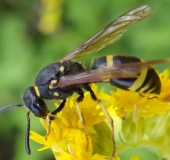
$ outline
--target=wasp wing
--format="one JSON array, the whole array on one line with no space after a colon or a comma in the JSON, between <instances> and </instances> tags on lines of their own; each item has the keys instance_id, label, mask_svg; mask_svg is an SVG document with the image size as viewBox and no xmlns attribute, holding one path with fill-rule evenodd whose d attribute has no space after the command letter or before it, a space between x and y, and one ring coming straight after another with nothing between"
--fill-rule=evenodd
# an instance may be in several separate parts
<instances>
[{"instance_id":1,"label":"wasp wing","mask_svg":"<svg viewBox=\"0 0 170 160\"><path fill-rule=\"evenodd\" d=\"M67 55L62 59L63 61L79 57L87 55L98 51L103 48L107 45L112 43L119 39L122 35L124 31L123 29L128 26L133 24L151 15L150 7L147 5L143 5L128 12L122 15L115 20L109 24L96 34L84 43L74 50L74 51Z\"/></svg>"},{"instance_id":2,"label":"wasp wing","mask_svg":"<svg viewBox=\"0 0 170 160\"><path fill-rule=\"evenodd\" d=\"M158 64L170 62L170 58L166 58L168 59L156 60L154 60L145 62L141 62L127 63L104 68L93 70L78 74L78 75L65 76L61 78L60 79L57 85L59 87L64 87L72 85L87 83L98 82L102 81L105 82L112 78L137 78L140 73L141 69L145 67L149 69L150 67L150 66Z\"/></svg>"}]
</instances>

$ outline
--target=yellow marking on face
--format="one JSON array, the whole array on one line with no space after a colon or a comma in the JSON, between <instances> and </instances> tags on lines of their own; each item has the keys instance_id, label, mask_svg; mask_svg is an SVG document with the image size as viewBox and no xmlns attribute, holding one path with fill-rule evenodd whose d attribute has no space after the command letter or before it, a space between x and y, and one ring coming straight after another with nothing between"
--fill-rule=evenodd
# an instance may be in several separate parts
<instances>
[{"instance_id":1,"label":"yellow marking on face","mask_svg":"<svg viewBox=\"0 0 170 160\"><path fill-rule=\"evenodd\" d=\"M61 66L60 69L61 72L65 71L64 70L64 66Z\"/></svg>"},{"instance_id":2,"label":"yellow marking on face","mask_svg":"<svg viewBox=\"0 0 170 160\"><path fill-rule=\"evenodd\" d=\"M35 91L37 96L40 97L40 93L38 87L36 86L34 86Z\"/></svg>"},{"instance_id":3,"label":"yellow marking on face","mask_svg":"<svg viewBox=\"0 0 170 160\"><path fill-rule=\"evenodd\" d=\"M108 67L113 66L113 56L111 55L107 55L109 56L106 56L107 65Z\"/></svg>"},{"instance_id":4,"label":"yellow marking on face","mask_svg":"<svg viewBox=\"0 0 170 160\"><path fill-rule=\"evenodd\" d=\"M57 80L51 80L49 87L49 89L53 89L57 84Z\"/></svg>"},{"instance_id":5,"label":"yellow marking on face","mask_svg":"<svg viewBox=\"0 0 170 160\"><path fill-rule=\"evenodd\" d=\"M54 96L58 97L59 95L59 93L58 92L54 92Z\"/></svg>"},{"instance_id":6,"label":"yellow marking on face","mask_svg":"<svg viewBox=\"0 0 170 160\"><path fill-rule=\"evenodd\" d=\"M65 62L61 60L60 63L61 63Z\"/></svg>"},{"instance_id":7,"label":"yellow marking on face","mask_svg":"<svg viewBox=\"0 0 170 160\"><path fill-rule=\"evenodd\" d=\"M142 85L145 80L147 73L147 68L142 68L139 76L136 80L128 89L131 91L135 91ZM142 88L140 91L141 93ZM144 86L143 88L145 88Z\"/></svg>"}]
</instances>

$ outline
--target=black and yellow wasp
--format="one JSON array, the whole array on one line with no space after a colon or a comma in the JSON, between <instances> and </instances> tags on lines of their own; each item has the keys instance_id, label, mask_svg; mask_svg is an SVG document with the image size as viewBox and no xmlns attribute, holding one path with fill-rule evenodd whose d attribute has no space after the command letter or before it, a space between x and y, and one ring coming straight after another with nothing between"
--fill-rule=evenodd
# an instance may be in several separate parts
<instances>
[{"instance_id":1,"label":"black and yellow wasp","mask_svg":"<svg viewBox=\"0 0 170 160\"><path fill-rule=\"evenodd\" d=\"M105 47L107 45L112 43L120 38L124 32L124 28L133 24L151 15L150 7L146 5L143 5L128 12L122 15L112 22L105 27L91 38L74 50L74 51L67 55L59 61L51 64L43 68L38 74L35 80L35 85L28 87L25 91L23 98L24 104L14 104L1 108L0 113L16 106L24 106L28 108L27 119L28 123L27 127L25 145L27 153L30 154L29 140L30 122L29 114L32 113L36 116L41 118L45 118L49 121L47 134L45 137L46 139L50 131L50 120L53 120L55 115L62 110L66 102L66 99L74 93L76 92L79 96L75 103L75 108L77 109L78 115L84 125L84 120L79 107L78 103L82 101L84 97L83 89L89 91L93 100L99 103L107 119L111 125L112 130L113 150L112 156L115 156L116 149L114 139L114 132L113 121L108 112L105 108L100 100L96 96L90 86L90 83L95 82L105 82L109 83L114 86L128 91L134 91L142 93L152 93L159 94L161 89L161 83L159 78L157 74L154 69L149 66L160 63L164 63L169 61L169 59L157 60L150 61L146 62L142 62L139 58L131 56L125 56L119 55L115 56L111 55L100 57L94 60L89 71L86 70L81 63L72 61L71 60L79 57L94 53ZM55 111L51 112L48 109L43 99L47 99L50 100L54 99L63 100L60 105Z\"/></svg>"}]
</instances>

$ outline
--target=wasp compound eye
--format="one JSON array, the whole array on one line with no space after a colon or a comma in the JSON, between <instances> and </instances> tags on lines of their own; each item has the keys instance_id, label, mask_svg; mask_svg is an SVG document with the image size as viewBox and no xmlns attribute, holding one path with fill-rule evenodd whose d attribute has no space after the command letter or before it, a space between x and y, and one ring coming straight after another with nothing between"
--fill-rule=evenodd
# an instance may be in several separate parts
<instances>
[{"instance_id":1,"label":"wasp compound eye","mask_svg":"<svg viewBox=\"0 0 170 160\"><path fill-rule=\"evenodd\" d=\"M44 101L39 97L37 92L34 86L30 86L32 87L27 88L24 94L23 99L26 106L35 116L42 118L46 117L48 113L48 110L46 105Z\"/></svg>"}]
</instances>

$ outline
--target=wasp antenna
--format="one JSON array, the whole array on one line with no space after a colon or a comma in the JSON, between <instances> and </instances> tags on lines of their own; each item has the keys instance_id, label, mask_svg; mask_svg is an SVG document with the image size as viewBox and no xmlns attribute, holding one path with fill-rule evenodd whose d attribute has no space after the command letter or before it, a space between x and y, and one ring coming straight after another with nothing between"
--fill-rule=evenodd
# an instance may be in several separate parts
<instances>
[{"instance_id":1,"label":"wasp antenna","mask_svg":"<svg viewBox=\"0 0 170 160\"><path fill-rule=\"evenodd\" d=\"M27 116L27 127L25 141L25 148L28 155L32 154L31 153L29 142L30 132L30 116L29 118L30 112L28 112L26 118Z\"/></svg>"},{"instance_id":2,"label":"wasp antenna","mask_svg":"<svg viewBox=\"0 0 170 160\"><path fill-rule=\"evenodd\" d=\"M23 107L25 105L23 104L10 104L12 105L5 106L1 108L0 109L0 113L2 113L12 108L17 107Z\"/></svg>"}]
</instances>

